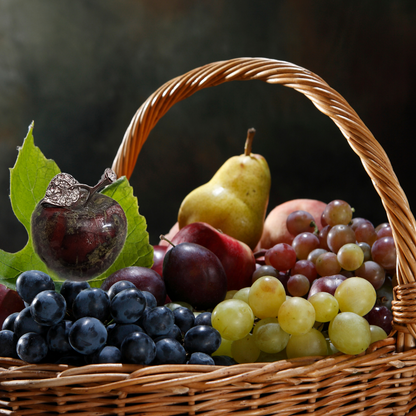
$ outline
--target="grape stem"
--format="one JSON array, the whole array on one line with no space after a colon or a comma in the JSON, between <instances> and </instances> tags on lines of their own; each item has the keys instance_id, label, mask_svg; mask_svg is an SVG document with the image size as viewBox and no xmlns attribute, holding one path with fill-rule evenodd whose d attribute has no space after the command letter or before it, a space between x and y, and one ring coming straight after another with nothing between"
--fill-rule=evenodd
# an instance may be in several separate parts
<instances>
[{"instance_id":1,"label":"grape stem","mask_svg":"<svg viewBox=\"0 0 416 416\"><path fill-rule=\"evenodd\" d=\"M159 236L160 240L168 241L167 242L174 247L176 247L176 245L174 244L168 239L163 235L160 235L160 238Z\"/></svg>"}]
</instances>

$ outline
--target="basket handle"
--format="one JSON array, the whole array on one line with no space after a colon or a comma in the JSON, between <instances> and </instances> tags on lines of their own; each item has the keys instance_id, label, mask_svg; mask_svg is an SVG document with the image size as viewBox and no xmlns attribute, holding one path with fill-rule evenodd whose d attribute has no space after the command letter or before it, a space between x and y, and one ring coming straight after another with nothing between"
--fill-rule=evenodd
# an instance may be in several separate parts
<instances>
[{"instance_id":1,"label":"basket handle","mask_svg":"<svg viewBox=\"0 0 416 416\"><path fill-rule=\"evenodd\" d=\"M399 183L386 153L356 113L341 95L334 90L321 78L308 70L288 62L262 58L237 58L231 60L215 62L192 70L165 83L146 100L137 111L126 131L113 163L112 167L118 176L130 177L134 169L138 155L151 130L169 109L176 103L192 95L199 90L231 81L261 80L271 84L281 84L301 92L324 114L331 118L340 130L353 150L359 157L377 192L380 196L392 229L397 251L397 276L398 284L395 288L395 300L393 304L394 322L400 325L406 325L411 335L416 339L416 226L414 217L410 209L407 198Z\"/></svg>"}]
</instances>

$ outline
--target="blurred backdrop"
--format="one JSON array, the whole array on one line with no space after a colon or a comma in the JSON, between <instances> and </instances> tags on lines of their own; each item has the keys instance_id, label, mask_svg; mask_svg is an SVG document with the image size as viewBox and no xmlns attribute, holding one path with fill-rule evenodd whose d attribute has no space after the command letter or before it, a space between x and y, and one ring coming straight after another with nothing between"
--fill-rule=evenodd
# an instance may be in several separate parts
<instances>
[{"instance_id":1,"label":"blurred backdrop","mask_svg":"<svg viewBox=\"0 0 416 416\"><path fill-rule=\"evenodd\" d=\"M331 2L324 0L227 1L155 0L0 0L0 248L12 252L21 249L27 240L25 231L15 218L9 202L9 170L15 163L18 150L33 119L35 141L47 158L54 159L63 172L68 172L81 182L93 185L111 164L131 118L144 100L165 82L194 68L210 62L244 56L257 56L290 61L318 74L347 99L387 152L412 208L416 209L413 140L415 135L416 27L416 2L412 0L357 0ZM253 151L267 157L272 173L272 186L269 209L289 199L312 198L327 202L337 198L347 200L356 210L356 216L366 217L377 224L386 220L381 202L359 160L333 122L317 110L307 98L292 89L252 81L230 83L201 91L173 107L152 131L140 154L131 181L142 214L146 217L152 245L175 223L179 205L188 192L209 180L225 160L234 155L242 153L247 129L254 126L257 131Z\"/></svg>"}]
</instances>

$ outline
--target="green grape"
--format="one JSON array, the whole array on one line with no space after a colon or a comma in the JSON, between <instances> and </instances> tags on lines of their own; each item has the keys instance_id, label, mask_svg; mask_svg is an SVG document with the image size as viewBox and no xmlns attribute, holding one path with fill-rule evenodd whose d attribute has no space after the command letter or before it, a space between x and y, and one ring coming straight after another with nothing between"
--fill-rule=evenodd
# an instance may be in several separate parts
<instances>
[{"instance_id":1,"label":"green grape","mask_svg":"<svg viewBox=\"0 0 416 416\"><path fill-rule=\"evenodd\" d=\"M225 300L228 299L232 299L234 296L238 291L239 290L230 290L226 292Z\"/></svg>"},{"instance_id":2,"label":"green grape","mask_svg":"<svg viewBox=\"0 0 416 416\"><path fill-rule=\"evenodd\" d=\"M231 346L233 341L222 338L221 341L220 347L213 353L212 354L213 356L224 355L231 357L232 357L231 348Z\"/></svg>"},{"instance_id":3,"label":"green grape","mask_svg":"<svg viewBox=\"0 0 416 416\"><path fill-rule=\"evenodd\" d=\"M378 326L374 325L370 325L371 339L371 343L385 339L388 337L387 332L386 334L385 330Z\"/></svg>"},{"instance_id":4,"label":"green grape","mask_svg":"<svg viewBox=\"0 0 416 416\"><path fill-rule=\"evenodd\" d=\"M239 290L234 294L233 299L238 299L243 301L247 303L248 305L248 300L250 289L250 287L246 287Z\"/></svg>"},{"instance_id":5,"label":"green grape","mask_svg":"<svg viewBox=\"0 0 416 416\"><path fill-rule=\"evenodd\" d=\"M252 329L254 322L254 315L249 305L244 301L237 299L228 299L219 303L214 309L211 316L212 326L220 332L222 338L233 341L245 337Z\"/></svg>"},{"instance_id":6,"label":"green grape","mask_svg":"<svg viewBox=\"0 0 416 416\"><path fill-rule=\"evenodd\" d=\"M316 319L315 310L312 304L304 298L298 297L292 297L285 301L280 308L278 316L278 321L282 329L289 334L299 335L308 332L313 326Z\"/></svg>"},{"instance_id":7,"label":"green grape","mask_svg":"<svg viewBox=\"0 0 416 416\"><path fill-rule=\"evenodd\" d=\"M252 334L247 334L244 338L234 341L231 346L232 358L238 363L251 363L256 362L260 354L260 349L255 345L254 338Z\"/></svg>"},{"instance_id":8,"label":"green grape","mask_svg":"<svg viewBox=\"0 0 416 416\"><path fill-rule=\"evenodd\" d=\"M371 335L370 326L366 319L356 313L350 312L341 312L330 322L328 330L329 338L336 349L346 354L354 355L359 354L365 351L371 343Z\"/></svg>"},{"instance_id":9,"label":"green grape","mask_svg":"<svg viewBox=\"0 0 416 416\"><path fill-rule=\"evenodd\" d=\"M312 327L307 333L299 335L291 335L286 348L286 352L288 359L293 358L309 356L318 356L327 355L328 353L327 343L323 334L318 330Z\"/></svg>"},{"instance_id":10,"label":"green grape","mask_svg":"<svg viewBox=\"0 0 416 416\"><path fill-rule=\"evenodd\" d=\"M286 293L283 285L277 278L270 276L263 276L255 281L252 285L250 289L248 302L255 316L261 319L269 317L277 317L279 309L282 304L286 299Z\"/></svg>"},{"instance_id":11,"label":"green grape","mask_svg":"<svg viewBox=\"0 0 416 416\"><path fill-rule=\"evenodd\" d=\"M274 354L267 353L263 351L260 351L260 354L257 360L257 362L273 362L281 360L284 360L288 358L286 352L285 348L284 350Z\"/></svg>"},{"instance_id":12,"label":"green grape","mask_svg":"<svg viewBox=\"0 0 416 416\"><path fill-rule=\"evenodd\" d=\"M362 264L364 260L364 253L360 246L353 243L349 243L342 246L338 251L336 256L339 263L341 267L345 270L349 271L353 271L359 268Z\"/></svg>"},{"instance_id":13,"label":"green grape","mask_svg":"<svg viewBox=\"0 0 416 416\"><path fill-rule=\"evenodd\" d=\"M334 296L327 292L317 292L307 300L314 306L316 317L316 321L321 322L329 322L337 315L339 311L339 307L338 302Z\"/></svg>"},{"instance_id":14,"label":"green grape","mask_svg":"<svg viewBox=\"0 0 416 416\"><path fill-rule=\"evenodd\" d=\"M372 309L376 302L377 296L376 291L371 283L365 279L360 277L350 277L341 283L337 288L334 295L339 305L340 312L353 312L361 316L366 315Z\"/></svg>"},{"instance_id":15,"label":"green grape","mask_svg":"<svg viewBox=\"0 0 416 416\"><path fill-rule=\"evenodd\" d=\"M326 340L328 352L328 355L332 355L338 353L339 351L333 344L328 337Z\"/></svg>"},{"instance_id":16,"label":"green grape","mask_svg":"<svg viewBox=\"0 0 416 416\"><path fill-rule=\"evenodd\" d=\"M253 334L254 340L257 346L260 350L270 354L274 354L284 350L290 337L290 335L282 330L278 322L278 318L266 318L261 320L256 323L253 330Z\"/></svg>"}]
</instances>

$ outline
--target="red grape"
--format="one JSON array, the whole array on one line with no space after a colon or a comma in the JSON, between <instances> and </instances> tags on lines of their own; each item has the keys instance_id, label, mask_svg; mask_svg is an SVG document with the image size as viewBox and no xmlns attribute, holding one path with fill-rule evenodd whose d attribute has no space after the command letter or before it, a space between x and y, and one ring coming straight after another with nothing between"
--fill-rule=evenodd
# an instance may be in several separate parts
<instances>
[{"instance_id":1,"label":"red grape","mask_svg":"<svg viewBox=\"0 0 416 416\"><path fill-rule=\"evenodd\" d=\"M384 283L386 273L382 266L375 262L370 260L371 261L365 261L359 268L355 270L355 275L359 277L365 278L367 280L373 285L376 290L380 289Z\"/></svg>"},{"instance_id":2,"label":"red grape","mask_svg":"<svg viewBox=\"0 0 416 416\"><path fill-rule=\"evenodd\" d=\"M394 240L392 237L382 237L374 242L371 252L372 252L372 260L379 264L386 270L391 270L395 268L396 264L396 250Z\"/></svg>"},{"instance_id":3,"label":"red grape","mask_svg":"<svg viewBox=\"0 0 416 416\"><path fill-rule=\"evenodd\" d=\"M332 252L337 253L340 248L344 245L350 243L355 243L356 241L355 234L351 227L343 224L339 224L332 227L328 233L327 242L329 247Z\"/></svg>"},{"instance_id":4,"label":"red grape","mask_svg":"<svg viewBox=\"0 0 416 416\"><path fill-rule=\"evenodd\" d=\"M310 287L310 283L308 278L305 276L301 274L298 274L290 276L287 282L287 289L291 296L296 296L301 297L305 296L308 292Z\"/></svg>"},{"instance_id":5,"label":"red grape","mask_svg":"<svg viewBox=\"0 0 416 416\"><path fill-rule=\"evenodd\" d=\"M334 200L328 203L322 214L322 218L324 219L325 223L331 226L334 226L338 224L342 224L346 225L351 222L353 212L352 209L348 203L342 200Z\"/></svg>"},{"instance_id":6,"label":"red grape","mask_svg":"<svg viewBox=\"0 0 416 416\"><path fill-rule=\"evenodd\" d=\"M318 277L318 274L314 263L308 260L298 260L295 265L290 271L290 275L301 274L306 276L311 283Z\"/></svg>"},{"instance_id":7,"label":"red grape","mask_svg":"<svg viewBox=\"0 0 416 416\"><path fill-rule=\"evenodd\" d=\"M295 249L290 245L286 243L278 243L271 248L266 251L265 256L265 264L273 266L277 270L281 271L285 271L291 269L294 265L296 263L297 257Z\"/></svg>"},{"instance_id":8,"label":"red grape","mask_svg":"<svg viewBox=\"0 0 416 416\"><path fill-rule=\"evenodd\" d=\"M298 210L289 214L286 220L287 231L294 236L304 232L309 232L313 233L316 226L314 218L309 212L302 210Z\"/></svg>"},{"instance_id":9,"label":"red grape","mask_svg":"<svg viewBox=\"0 0 416 416\"><path fill-rule=\"evenodd\" d=\"M328 276L340 273L341 267L338 261L336 253L330 252L326 252L318 257L315 263L315 265L317 272L320 276Z\"/></svg>"},{"instance_id":10,"label":"red grape","mask_svg":"<svg viewBox=\"0 0 416 416\"><path fill-rule=\"evenodd\" d=\"M297 259L300 260L306 259L311 251L317 248L319 248L320 244L319 238L314 234L309 232L306 232L296 235L292 243L292 247L293 247L296 253Z\"/></svg>"}]
</instances>

